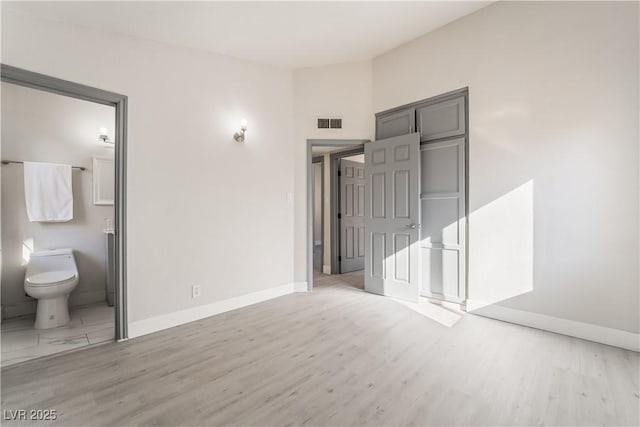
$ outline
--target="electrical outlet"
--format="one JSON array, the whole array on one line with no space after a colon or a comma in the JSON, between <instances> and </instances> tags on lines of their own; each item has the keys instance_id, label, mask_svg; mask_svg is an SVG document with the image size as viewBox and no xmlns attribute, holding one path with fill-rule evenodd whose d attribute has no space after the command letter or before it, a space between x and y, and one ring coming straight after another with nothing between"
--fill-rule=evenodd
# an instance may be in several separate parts
<instances>
[{"instance_id":1,"label":"electrical outlet","mask_svg":"<svg viewBox=\"0 0 640 427\"><path fill-rule=\"evenodd\" d=\"M201 294L201 290L200 285L192 285L192 298L196 298L200 296Z\"/></svg>"}]
</instances>

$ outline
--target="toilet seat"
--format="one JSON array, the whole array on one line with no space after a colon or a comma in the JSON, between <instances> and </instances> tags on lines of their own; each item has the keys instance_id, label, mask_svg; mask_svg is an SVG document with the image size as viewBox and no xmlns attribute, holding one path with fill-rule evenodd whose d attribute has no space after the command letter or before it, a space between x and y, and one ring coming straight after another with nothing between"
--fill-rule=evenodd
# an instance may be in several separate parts
<instances>
[{"instance_id":1,"label":"toilet seat","mask_svg":"<svg viewBox=\"0 0 640 427\"><path fill-rule=\"evenodd\" d=\"M71 271L66 271L53 271L36 274L30 277L26 278L26 282L28 285L39 286L45 286L60 285L75 279L76 277L75 272Z\"/></svg>"}]
</instances>

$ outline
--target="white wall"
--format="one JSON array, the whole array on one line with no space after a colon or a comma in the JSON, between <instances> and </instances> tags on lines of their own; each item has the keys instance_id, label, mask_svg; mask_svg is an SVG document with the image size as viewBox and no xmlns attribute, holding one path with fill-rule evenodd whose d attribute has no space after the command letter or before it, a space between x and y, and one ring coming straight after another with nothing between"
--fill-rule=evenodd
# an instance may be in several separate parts
<instances>
[{"instance_id":1,"label":"white wall","mask_svg":"<svg viewBox=\"0 0 640 427\"><path fill-rule=\"evenodd\" d=\"M497 302L506 307L633 332L639 332L639 242L638 238L639 198L638 150L639 132L638 3L522 2L500 2L459 20L373 60L373 110L379 111L468 86L470 95L469 198L469 298L481 304Z\"/></svg>"},{"instance_id":2,"label":"white wall","mask_svg":"<svg viewBox=\"0 0 640 427\"><path fill-rule=\"evenodd\" d=\"M2 14L2 63L128 95L129 104L127 193L128 211L128 304L130 321L136 321L278 286L292 284L293 260L293 207L286 194L293 192L292 101L292 76L290 71L228 58L223 56L121 36L94 32L73 26L31 19L5 10ZM245 145L240 145L231 139L242 117L249 121ZM191 284L202 285L201 298L191 299Z\"/></svg>"},{"instance_id":3,"label":"white wall","mask_svg":"<svg viewBox=\"0 0 640 427\"><path fill-rule=\"evenodd\" d=\"M371 63L367 61L332 66L294 70L294 152L295 174L295 219L294 260L296 281L306 281L306 253L307 249L306 226L306 182L307 178L306 151L307 139L372 139L374 127L374 120L371 108ZM316 118L322 116L343 117L343 128L338 130L316 129ZM324 264L330 264L329 258L325 258ZM327 170L330 163L325 163Z\"/></svg>"},{"instance_id":4,"label":"white wall","mask_svg":"<svg viewBox=\"0 0 640 427\"><path fill-rule=\"evenodd\" d=\"M113 150L98 141L99 128L104 127L113 133L115 125L115 108L108 106L84 101L6 83L1 83L2 136L1 140L3 159L23 161L37 161L68 164L87 167L85 171L73 170L72 179L74 198L74 219L64 223L30 223L27 216L24 195L23 166L14 164L2 166L2 242L3 256L1 284L3 315L8 317L35 312L36 301L24 294L24 277L27 258L23 255L24 251L66 247L73 248L80 276L79 284L70 297L70 305L74 305L105 301L105 265L106 251L103 231L105 217L113 220L114 206L97 206L93 204L92 185L93 180L92 161L93 156L113 158Z\"/></svg>"}]
</instances>

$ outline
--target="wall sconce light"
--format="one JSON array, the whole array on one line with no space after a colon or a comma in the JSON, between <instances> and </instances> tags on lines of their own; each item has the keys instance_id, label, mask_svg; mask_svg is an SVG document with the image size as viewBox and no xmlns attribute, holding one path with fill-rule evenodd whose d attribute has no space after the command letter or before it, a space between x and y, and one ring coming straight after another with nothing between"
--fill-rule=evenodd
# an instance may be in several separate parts
<instances>
[{"instance_id":1,"label":"wall sconce light","mask_svg":"<svg viewBox=\"0 0 640 427\"><path fill-rule=\"evenodd\" d=\"M247 120L243 119L242 121L241 119L241 124L240 131L236 132L233 136L236 142L243 143L245 139L245 133L247 129Z\"/></svg>"},{"instance_id":2,"label":"wall sconce light","mask_svg":"<svg viewBox=\"0 0 640 427\"><path fill-rule=\"evenodd\" d=\"M99 139L103 141L101 142L107 142L108 138L108 130L105 128L100 128L99 133L100 131Z\"/></svg>"},{"instance_id":3,"label":"wall sconce light","mask_svg":"<svg viewBox=\"0 0 640 427\"><path fill-rule=\"evenodd\" d=\"M99 138L103 143L114 144L114 141L110 141L109 139L108 130L107 128L100 128L99 132L100 132Z\"/></svg>"}]
</instances>

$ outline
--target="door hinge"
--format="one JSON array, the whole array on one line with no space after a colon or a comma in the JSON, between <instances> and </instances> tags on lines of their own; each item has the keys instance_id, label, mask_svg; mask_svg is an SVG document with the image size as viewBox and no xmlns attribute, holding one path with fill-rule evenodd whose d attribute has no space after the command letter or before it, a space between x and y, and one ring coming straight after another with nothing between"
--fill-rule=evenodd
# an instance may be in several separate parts
<instances>
[{"instance_id":1,"label":"door hinge","mask_svg":"<svg viewBox=\"0 0 640 427\"><path fill-rule=\"evenodd\" d=\"M338 256L338 261L340 262L342 258L341 256Z\"/></svg>"},{"instance_id":2,"label":"door hinge","mask_svg":"<svg viewBox=\"0 0 640 427\"><path fill-rule=\"evenodd\" d=\"M337 175L340 176L341 176L341 170L338 170L338 171Z\"/></svg>"},{"instance_id":3,"label":"door hinge","mask_svg":"<svg viewBox=\"0 0 640 427\"><path fill-rule=\"evenodd\" d=\"M339 218L337 219L341 219L341 213L338 213L337 217Z\"/></svg>"}]
</instances>

